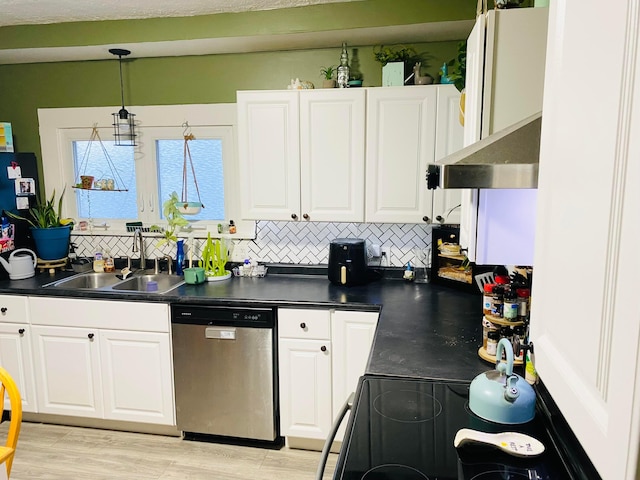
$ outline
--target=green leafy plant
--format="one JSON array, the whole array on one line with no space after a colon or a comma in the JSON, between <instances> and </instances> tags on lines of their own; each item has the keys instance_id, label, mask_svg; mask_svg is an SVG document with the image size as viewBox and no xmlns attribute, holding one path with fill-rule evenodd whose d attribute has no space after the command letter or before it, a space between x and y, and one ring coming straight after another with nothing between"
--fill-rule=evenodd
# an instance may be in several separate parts
<instances>
[{"instance_id":1,"label":"green leafy plant","mask_svg":"<svg viewBox=\"0 0 640 480\"><path fill-rule=\"evenodd\" d=\"M336 67L334 66L329 66L327 67L321 67L320 72L320 76L327 80L332 80L336 72Z\"/></svg>"},{"instance_id":2,"label":"green leafy plant","mask_svg":"<svg viewBox=\"0 0 640 480\"><path fill-rule=\"evenodd\" d=\"M56 193L54 189L52 196L43 203L39 202L33 207L29 209L29 217L20 216L7 211L6 213L13 218L26 221L35 228L51 228L65 226L73 224L73 220L69 218L63 218L61 213L63 198L66 190L66 186L58 200L56 202Z\"/></svg>"},{"instance_id":3,"label":"green leafy plant","mask_svg":"<svg viewBox=\"0 0 640 480\"><path fill-rule=\"evenodd\" d=\"M458 49L457 56L449 61L447 65L449 68L448 76L458 90L461 91L465 88L466 74L466 60L467 50L466 41L461 41L458 45Z\"/></svg>"},{"instance_id":4,"label":"green leafy plant","mask_svg":"<svg viewBox=\"0 0 640 480\"><path fill-rule=\"evenodd\" d=\"M402 62L409 63L412 68L415 63L420 62L426 67L425 58L425 54L419 54L414 48L401 45L393 47L379 45L373 49L375 60L381 63L383 66L391 62Z\"/></svg>"},{"instance_id":5,"label":"green leafy plant","mask_svg":"<svg viewBox=\"0 0 640 480\"><path fill-rule=\"evenodd\" d=\"M180 201L177 193L173 191L169 198L163 204L163 215L168 224L166 229L163 230L159 225L151 225L150 230L163 233L163 238L157 242L156 246L159 247L172 241L175 242L178 240L177 235L181 228L190 224L183 216L178 207Z\"/></svg>"}]
</instances>

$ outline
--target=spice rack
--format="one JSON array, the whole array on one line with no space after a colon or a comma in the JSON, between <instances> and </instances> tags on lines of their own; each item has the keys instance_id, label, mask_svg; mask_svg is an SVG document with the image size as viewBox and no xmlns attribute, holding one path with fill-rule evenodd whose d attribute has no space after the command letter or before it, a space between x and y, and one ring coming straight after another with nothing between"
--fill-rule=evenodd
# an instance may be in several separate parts
<instances>
[{"instance_id":1,"label":"spice rack","mask_svg":"<svg viewBox=\"0 0 640 480\"><path fill-rule=\"evenodd\" d=\"M487 352L485 348L481 346L478 350L478 354L480 358L484 360L493 364L497 363L496 362L496 356L488 353ZM514 359L513 364L517 366L521 365L523 364L523 360L519 359L514 356ZM502 363L506 360L502 359Z\"/></svg>"}]
</instances>

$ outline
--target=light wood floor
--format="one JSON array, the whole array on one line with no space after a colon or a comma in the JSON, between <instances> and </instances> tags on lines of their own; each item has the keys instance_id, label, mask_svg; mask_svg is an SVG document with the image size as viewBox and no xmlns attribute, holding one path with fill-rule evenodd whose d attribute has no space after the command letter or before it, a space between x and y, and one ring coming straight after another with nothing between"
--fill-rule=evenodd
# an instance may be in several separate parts
<instances>
[{"instance_id":1,"label":"light wood floor","mask_svg":"<svg viewBox=\"0 0 640 480\"><path fill-rule=\"evenodd\" d=\"M321 453L284 448L277 450L190 441L174 437L32 423L23 422L11 475L11 480L110 480L115 479L144 480L151 479L172 480L176 479L187 480L211 479L220 480L261 479L266 480L313 480ZM331 453L324 478L330 480L338 456ZM0 441L4 443L8 422L4 422L0 427Z\"/></svg>"}]
</instances>

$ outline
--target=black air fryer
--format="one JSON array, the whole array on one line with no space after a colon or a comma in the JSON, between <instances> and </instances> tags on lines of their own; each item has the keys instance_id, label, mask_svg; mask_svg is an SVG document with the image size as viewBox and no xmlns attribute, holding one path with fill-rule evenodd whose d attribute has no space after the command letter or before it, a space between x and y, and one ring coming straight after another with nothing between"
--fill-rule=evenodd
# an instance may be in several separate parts
<instances>
[{"instance_id":1,"label":"black air fryer","mask_svg":"<svg viewBox=\"0 0 640 480\"><path fill-rule=\"evenodd\" d=\"M366 243L364 239L339 238L330 242L328 266L328 277L331 282L337 285L344 285L349 286L365 284L367 280L367 266Z\"/></svg>"}]
</instances>

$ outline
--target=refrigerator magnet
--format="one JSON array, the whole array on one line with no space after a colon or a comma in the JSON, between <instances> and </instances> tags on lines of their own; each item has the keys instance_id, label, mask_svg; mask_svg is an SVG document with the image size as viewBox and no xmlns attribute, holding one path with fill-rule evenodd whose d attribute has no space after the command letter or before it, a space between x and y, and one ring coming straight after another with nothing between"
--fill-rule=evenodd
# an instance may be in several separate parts
<instances>
[{"instance_id":1,"label":"refrigerator magnet","mask_svg":"<svg viewBox=\"0 0 640 480\"><path fill-rule=\"evenodd\" d=\"M34 179L30 178L19 178L15 180L15 191L16 195L20 196L24 196L35 195L35 183Z\"/></svg>"}]
</instances>

